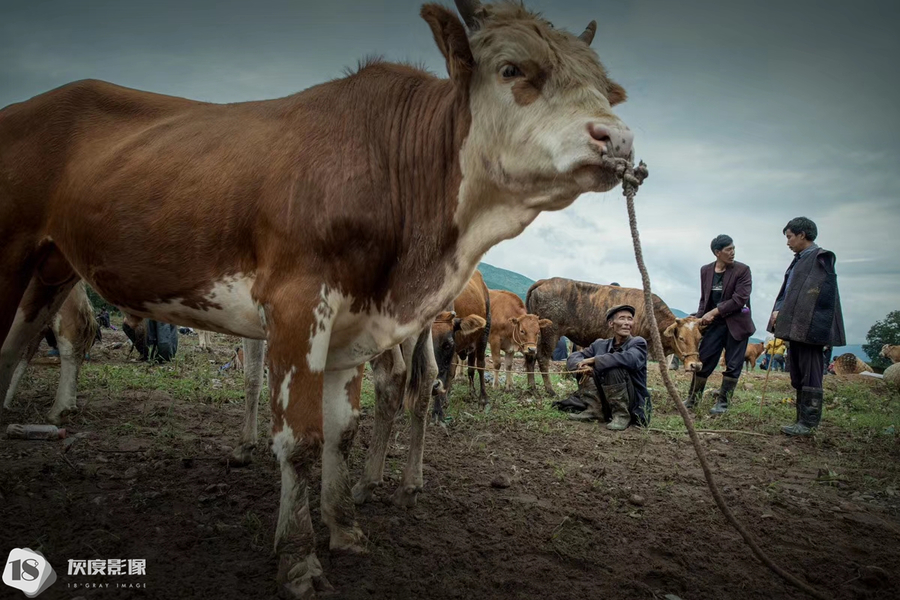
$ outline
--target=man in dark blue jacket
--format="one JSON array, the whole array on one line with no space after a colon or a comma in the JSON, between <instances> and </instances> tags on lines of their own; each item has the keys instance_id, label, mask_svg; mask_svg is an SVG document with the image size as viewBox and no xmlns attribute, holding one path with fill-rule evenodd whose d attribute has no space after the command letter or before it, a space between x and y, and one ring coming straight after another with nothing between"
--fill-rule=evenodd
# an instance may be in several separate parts
<instances>
[{"instance_id":1,"label":"man in dark blue jacket","mask_svg":"<svg viewBox=\"0 0 900 600\"><path fill-rule=\"evenodd\" d=\"M612 419L607 425L608 430L625 430L633 420L644 427L649 424L652 407L646 383L647 370L647 343L641 336L631 336L635 312L634 306L621 305L608 310L606 317L614 336L610 339L598 339L582 351L574 352L567 358L567 366L570 371L578 371L593 376L602 402L608 406ZM598 419L602 414L592 407L582 413L572 416L578 420Z\"/></svg>"}]
</instances>

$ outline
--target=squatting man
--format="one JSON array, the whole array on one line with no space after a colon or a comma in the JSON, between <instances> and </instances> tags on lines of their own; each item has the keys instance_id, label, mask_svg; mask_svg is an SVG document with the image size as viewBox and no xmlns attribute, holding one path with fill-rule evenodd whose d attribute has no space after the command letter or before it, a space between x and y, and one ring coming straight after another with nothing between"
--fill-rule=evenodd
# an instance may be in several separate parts
<instances>
[{"instance_id":1,"label":"squatting man","mask_svg":"<svg viewBox=\"0 0 900 600\"><path fill-rule=\"evenodd\" d=\"M647 343L643 337L631 335L634 322L635 308L629 305L620 305L609 310L605 317L614 337L608 339L598 339L585 349L570 354L567 360L567 368L579 377L590 376L598 391L597 397L587 393L583 398L588 404L588 408L579 414L570 416L576 420L605 420L605 414L611 415L607 429L618 431L626 429L632 422L645 426L649 424L652 406L646 383L647 373ZM597 405L598 396L601 404Z\"/></svg>"}]
</instances>

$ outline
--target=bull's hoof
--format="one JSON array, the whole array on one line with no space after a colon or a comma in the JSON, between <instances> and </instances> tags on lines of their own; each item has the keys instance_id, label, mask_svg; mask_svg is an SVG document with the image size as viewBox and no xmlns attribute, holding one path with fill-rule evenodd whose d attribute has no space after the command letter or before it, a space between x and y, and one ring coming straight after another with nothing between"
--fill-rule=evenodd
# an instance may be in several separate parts
<instances>
[{"instance_id":1,"label":"bull's hoof","mask_svg":"<svg viewBox=\"0 0 900 600\"><path fill-rule=\"evenodd\" d=\"M355 523L352 527L335 529L331 531L331 535L329 547L330 551L338 553L363 554L367 553L367 547L368 541L365 535Z\"/></svg>"},{"instance_id":2,"label":"bull's hoof","mask_svg":"<svg viewBox=\"0 0 900 600\"><path fill-rule=\"evenodd\" d=\"M394 494L392 499L395 506L402 508L406 508L410 509L416 507L418 494L422 491L422 485L406 485L398 488Z\"/></svg>"},{"instance_id":3,"label":"bull's hoof","mask_svg":"<svg viewBox=\"0 0 900 600\"><path fill-rule=\"evenodd\" d=\"M231 466L236 467L242 467L250 465L252 461L252 453L256 446L255 444L241 444L234 449L231 454L229 460Z\"/></svg>"},{"instance_id":4,"label":"bull's hoof","mask_svg":"<svg viewBox=\"0 0 900 600\"><path fill-rule=\"evenodd\" d=\"M70 409L64 409L57 411L51 411L47 416L47 422L54 425L60 425L63 421L66 416L73 411Z\"/></svg>"},{"instance_id":5,"label":"bull's hoof","mask_svg":"<svg viewBox=\"0 0 900 600\"><path fill-rule=\"evenodd\" d=\"M557 394L556 393L552 388L545 388L546 395L551 398L555 398Z\"/></svg>"},{"instance_id":6,"label":"bull's hoof","mask_svg":"<svg viewBox=\"0 0 900 600\"><path fill-rule=\"evenodd\" d=\"M374 490L381 486L382 482L381 481L364 483L361 479L352 489L352 495L355 505L361 505L374 499Z\"/></svg>"},{"instance_id":7,"label":"bull's hoof","mask_svg":"<svg viewBox=\"0 0 900 600\"><path fill-rule=\"evenodd\" d=\"M322 567L314 553L292 565L284 565L285 559L282 559L282 565L279 571L278 581L282 583L283 596L291 600L314 600L318 594L334 591L333 587L324 576Z\"/></svg>"}]
</instances>

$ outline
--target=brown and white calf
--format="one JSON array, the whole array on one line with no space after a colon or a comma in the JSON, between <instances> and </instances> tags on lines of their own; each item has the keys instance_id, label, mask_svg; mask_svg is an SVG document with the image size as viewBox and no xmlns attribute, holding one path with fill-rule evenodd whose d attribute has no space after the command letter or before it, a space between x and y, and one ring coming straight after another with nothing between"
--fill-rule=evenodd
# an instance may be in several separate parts
<instances>
[{"instance_id":1,"label":"brown and white calf","mask_svg":"<svg viewBox=\"0 0 900 600\"><path fill-rule=\"evenodd\" d=\"M26 371L28 364L36 352L47 330L50 330L55 338L60 360L60 376L55 400L47 416L47 421L54 424L59 424L65 414L76 408L77 381L83 360L98 337L99 328L93 313L93 308L87 295L84 283L79 281L71 290L59 310L44 329L39 330L25 346L20 348L19 358L4 394L4 408L10 407L20 382Z\"/></svg>"},{"instance_id":2,"label":"brown and white calf","mask_svg":"<svg viewBox=\"0 0 900 600\"><path fill-rule=\"evenodd\" d=\"M279 99L219 105L130 89L98 81L78 81L0 110L0 389L6 389L21 350L56 312L79 277L87 280L106 300L137 316L267 341L272 413L272 448L280 464L281 492L275 539L279 580L293 596L309 597L326 585L316 551L307 495L315 462L322 458L321 510L333 549L363 551L367 541L355 521L347 462L359 415L359 397L363 364L422 331L459 294L487 249L522 232L542 211L563 209L583 193L608 191L619 183L608 159L632 157L632 133L611 111L626 95L611 79L591 46L595 24L578 36L562 30L518 4L456 0L460 15L433 3L420 10L446 62L449 80L408 65L371 61L352 74Z\"/></svg>"},{"instance_id":3,"label":"brown and white calf","mask_svg":"<svg viewBox=\"0 0 900 600\"><path fill-rule=\"evenodd\" d=\"M539 343L541 328L549 328L553 322L527 313L524 302L517 294L504 290L490 290L491 319L492 318L489 340L494 372L493 387L497 388L499 384L499 374L502 361L505 366L506 374L505 389L512 390L512 367L514 355L518 351L526 357L534 357Z\"/></svg>"}]
</instances>

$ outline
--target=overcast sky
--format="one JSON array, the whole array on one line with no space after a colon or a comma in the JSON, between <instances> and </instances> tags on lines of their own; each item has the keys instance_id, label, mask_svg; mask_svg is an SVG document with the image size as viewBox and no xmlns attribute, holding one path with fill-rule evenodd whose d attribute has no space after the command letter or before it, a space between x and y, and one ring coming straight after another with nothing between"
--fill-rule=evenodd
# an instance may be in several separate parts
<instances>
[{"instance_id":1,"label":"overcast sky","mask_svg":"<svg viewBox=\"0 0 900 600\"><path fill-rule=\"evenodd\" d=\"M713 260L708 241L721 232L736 239L737 259L750 265L754 276L752 303L760 335L791 256L780 231L790 218L804 214L819 224L819 244L836 252L848 343L862 343L870 326L900 305L900 2L767 0L742 3L694 0L598 1L538 0L526 3L560 27L579 33L592 18L600 24L593 45L613 78L626 88L630 99L616 111L635 132L636 154L647 162L652 173L637 197L638 220L654 290L671 306L692 312L699 301L699 266ZM79 78L97 78L132 87L214 102L228 102L284 96L336 76L368 54L419 63L444 76L444 63L419 12L419 1L299 0L130 2L126 0L77 2L65 0L7 4L0 19L0 107ZM557 276L637 287L641 284L631 247L624 201L619 189L604 195L586 194L564 211L542 214L523 234L492 249L483 260L536 279Z\"/></svg>"}]
</instances>

